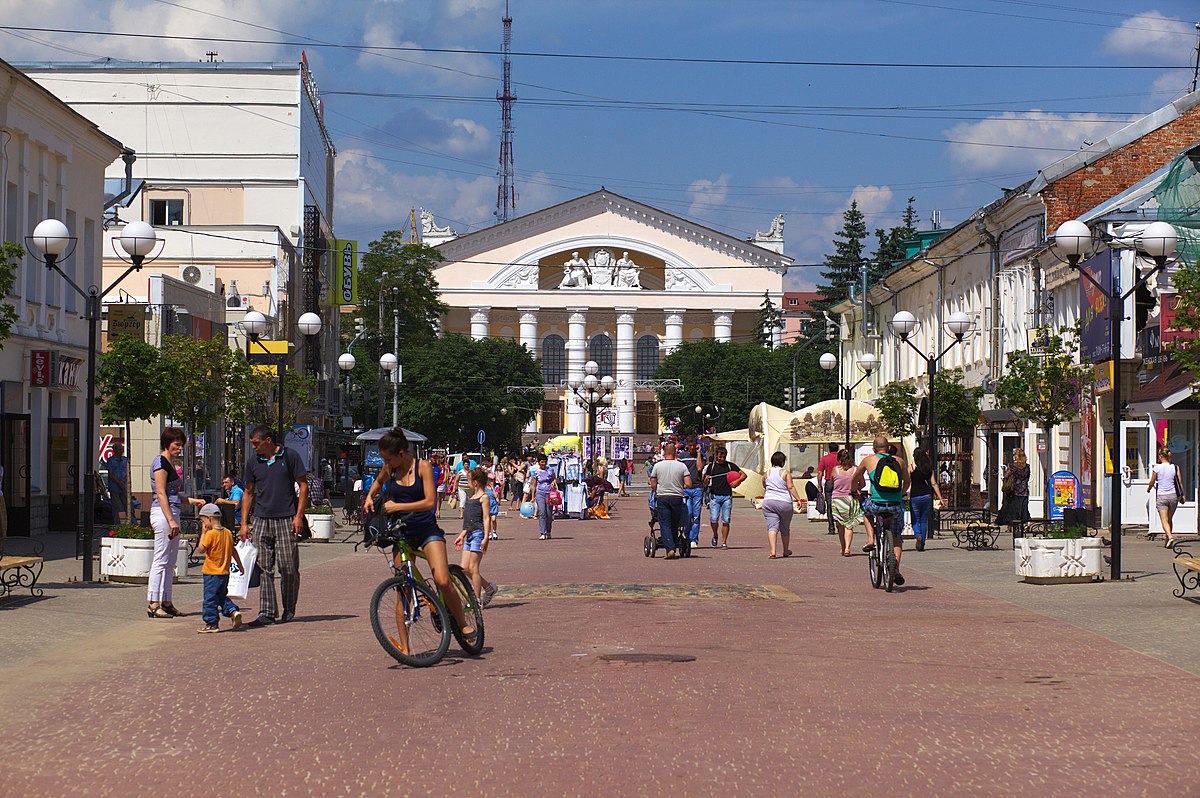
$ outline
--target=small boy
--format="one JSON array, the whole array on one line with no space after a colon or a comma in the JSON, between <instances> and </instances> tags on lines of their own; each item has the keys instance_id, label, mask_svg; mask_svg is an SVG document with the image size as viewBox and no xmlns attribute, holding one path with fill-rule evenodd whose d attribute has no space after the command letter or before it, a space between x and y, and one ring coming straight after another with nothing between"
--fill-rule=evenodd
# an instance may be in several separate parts
<instances>
[{"instance_id":1,"label":"small boy","mask_svg":"<svg viewBox=\"0 0 1200 798\"><path fill-rule=\"evenodd\" d=\"M231 531L220 525L221 511L217 504L207 503L198 511L203 529L197 551L206 555L202 570L204 588L202 610L202 616L205 626L198 630L201 634L219 632L218 622L220 613L232 619L234 631L241 626L243 619L239 609L227 595L229 583L231 561L236 561L241 569L242 562L236 549Z\"/></svg>"},{"instance_id":2,"label":"small boy","mask_svg":"<svg viewBox=\"0 0 1200 798\"><path fill-rule=\"evenodd\" d=\"M496 493L496 477L490 474L488 480L488 485L485 490L485 494L490 501L489 512L491 521L489 534L488 536L490 540L495 540L499 539L497 523L500 509L499 502Z\"/></svg>"}]
</instances>

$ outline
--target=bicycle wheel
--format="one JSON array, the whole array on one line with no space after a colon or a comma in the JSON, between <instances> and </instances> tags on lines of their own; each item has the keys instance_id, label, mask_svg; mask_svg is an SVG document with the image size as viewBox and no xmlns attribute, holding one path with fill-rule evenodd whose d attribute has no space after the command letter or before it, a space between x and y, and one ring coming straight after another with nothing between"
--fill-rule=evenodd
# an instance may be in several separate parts
<instances>
[{"instance_id":1,"label":"bicycle wheel","mask_svg":"<svg viewBox=\"0 0 1200 798\"><path fill-rule=\"evenodd\" d=\"M376 589L370 603L370 621L377 640L387 653L401 663L413 667L427 667L441 661L449 647L451 625L446 610L431 589L404 576L395 576L384 581ZM407 635L408 654L402 650L402 633Z\"/></svg>"},{"instance_id":2,"label":"bicycle wheel","mask_svg":"<svg viewBox=\"0 0 1200 798\"><path fill-rule=\"evenodd\" d=\"M459 597L467 623L473 627L474 633L468 636L463 635L457 624L452 624L453 635L465 653L471 656L477 656L482 652L484 645L484 619L481 601L475 595L472 584L461 566L450 565L451 582Z\"/></svg>"},{"instance_id":3,"label":"bicycle wheel","mask_svg":"<svg viewBox=\"0 0 1200 798\"><path fill-rule=\"evenodd\" d=\"M883 579L883 587L886 592L892 592L898 567L894 552L894 539L889 520L889 525L883 536L883 543L884 547L881 556Z\"/></svg>"},{"instance_id":4,"label":"bicycle wheel","mask_svg":"<svg viewBox=\"0 0 1200 798\"><path fill-rule=\"evenodd\" d=\"M881 586L883 577L883 571L880 556L880 536L877 531L875 536L876 544L868 554L869 581L872 587L877 589ZM878 524L876 520L875 529L878 530Z\"/></svg>"}]
</instances>

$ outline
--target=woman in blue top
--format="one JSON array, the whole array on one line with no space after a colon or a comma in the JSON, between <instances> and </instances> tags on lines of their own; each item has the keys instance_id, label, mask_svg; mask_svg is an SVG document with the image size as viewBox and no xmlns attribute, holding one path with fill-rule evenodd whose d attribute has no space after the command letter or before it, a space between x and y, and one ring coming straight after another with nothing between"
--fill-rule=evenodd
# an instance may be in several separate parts
<instances>
[{"instance_id":1,"label":"woman in blue top","mask_svg":"<svg viewBox=\"0 0 1200 798\"><path fill-rule=\"evenodd\" d=\"M149 618L167 618L181 615L172 602L173 579L179 546L181 505L183 500L181 493L182 479L174 461L182 454L187 435L180 429L168 426L160 437L161 453L152 461L150 489L152 496L150 519L154 534L154 550L148 583L148 602L147 613ZM190 504L203 505L204 501L188 498Z\"/></svg>"},{"instance_id":2,"label":"woman in blue top","mask_svg":"<svg viewBox=\"0 0 1200 798\"><path fill-rule=\"evenodd\" d=\"M538 469L533 476L535 492L535 501L537 509L539 525L539 540L551 539L553 516L554 508L549 505L548 499L549 493L557 487L556 474L547 467L548 459L545 455L538 456Z\"/></svg>"},{"instance_id":3,"label":"woman in blue top","mask_svg":"<svg viewBox=\"0 0 1200 798\"><path fill-rule=\"evenodd\" d=\"M385 464L378 477L373 483L364 502L364 511L374 513L376 495L383 491L383 509L391 515L400 517L404 522L403 538L409 546L423 550L433 575L433 580L464 636L474 635L474 628L467 625L458 592L451 587L445 536L436 519L437 492L431 464L426 460L415 460L403 431L397 428L384 434L379 443L379 450Z\"/></svg>"}]
</instances>

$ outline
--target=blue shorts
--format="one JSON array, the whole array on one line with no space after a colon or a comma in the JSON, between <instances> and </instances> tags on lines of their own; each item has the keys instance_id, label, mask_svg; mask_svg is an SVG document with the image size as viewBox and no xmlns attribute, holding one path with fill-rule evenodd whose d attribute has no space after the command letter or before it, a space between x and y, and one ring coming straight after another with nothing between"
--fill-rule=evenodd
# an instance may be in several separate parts
<instances>
[{"instance_id":1,"label":"blue shorts","mask_svg":"<svg viewBox=\"0 0 1200 798\"><path fill-rule=\"evenodd\" d=\"M445 544L445 536L443 531L437 527L430 529L412 530L407 527L404 530L404 539L407 544L414 549L423 550L424 546L433 541L440 541Z\"/></svg>"},{"instance_id":2,"label":"blue shorts","mask_svg":"<svg viewBox=\"0 0 1200 798\"><path fill-rule=\"evenodd\" d=\"M872 517L872 522L877 514L890 513L890 529L896 537L898 543L904 527L904 511L902 502L877 502L869 497L862 505L863 513Z\"/></svg>"},{"instance_id":3,"label":"blue shorts","mask_svg":"<svg viewBox=\"0 0 1200 798\"><path fill-rule=\"evenodd\" d=\"M729 524L731 520L732 505L733 495L710 495L709 510L710 522L716 523L718 521L725 524Z\"/></svg>"},{"instance_id":4,"label":"blue shorts","mask_svg":"<svg viewBox=\"0 0 1200 798\"><path fill-rule=\"evenodd\" d=\"M480 529L472 531L468 531L465 538L463 550L466 551L482 553L485 533L483 529Z\"/></svg>"}]
</instances>

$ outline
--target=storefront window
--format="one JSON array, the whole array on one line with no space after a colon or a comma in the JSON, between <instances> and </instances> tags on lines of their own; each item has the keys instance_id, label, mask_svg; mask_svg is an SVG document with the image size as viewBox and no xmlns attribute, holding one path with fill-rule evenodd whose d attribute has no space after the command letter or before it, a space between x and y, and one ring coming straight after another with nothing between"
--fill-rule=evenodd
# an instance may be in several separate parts
<instances>
[{"instance_id":1,"label":"storefront window","mask_svg":"<svg viewBox=\"0 0 1200 798\"><path fill-rule=\"evenodd\" d=\"M1124 447L1125 459L1124 466L1128 479L1135 481L1148 481L1150 477L1150 469L1157 455L1156 451L1151 453L1149 428L1145 426L1127 426L1124 431L1125 438Z\"/></svg>"},{"instance_id":2,"label":"storefront window","mask_svg":"<svg viewBox=\"0 0 1200 798\"><path fill-rule=\"evenodd\" d=\"M1179 467L1183 480L1185 495L1190 503L1197 495L1197 420L1171 419L1168 423L1166 444L1172 455L1172 462Z\"/></svg>"}]
</instances>

